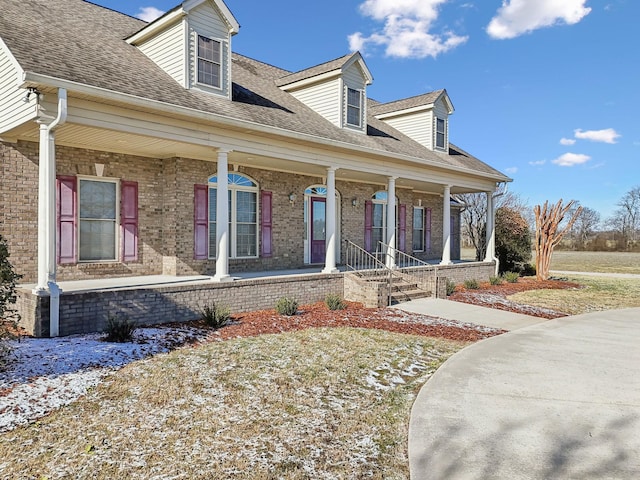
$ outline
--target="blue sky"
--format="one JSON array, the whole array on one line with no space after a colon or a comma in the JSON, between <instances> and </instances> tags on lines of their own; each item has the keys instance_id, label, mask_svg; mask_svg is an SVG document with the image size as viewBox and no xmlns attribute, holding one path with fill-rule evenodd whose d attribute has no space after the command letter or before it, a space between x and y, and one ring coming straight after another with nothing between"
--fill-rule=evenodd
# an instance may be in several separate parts
<instances>
[{"instance_id":1,"label":"blue sky","mask_svg":"<svg viewBox=\"0 0 640 480\"><path fill-rule=\"evenodd\" d=\"M573 199L600 212L604 219L612 213L623 194L640 183L640 27L640 1L631 0L332 0L302 2L290 0L229 0L225 1L242 27L233 40L234 51L295 72L359 49L375 79L367 94L383 103L446 87L456 110L450 121L450 137L453 142L515 179L509 188L531 204ZM150 18L179 4L176 0L94 0L99 4L133 16Z\"/></svg>"}]
</instances>

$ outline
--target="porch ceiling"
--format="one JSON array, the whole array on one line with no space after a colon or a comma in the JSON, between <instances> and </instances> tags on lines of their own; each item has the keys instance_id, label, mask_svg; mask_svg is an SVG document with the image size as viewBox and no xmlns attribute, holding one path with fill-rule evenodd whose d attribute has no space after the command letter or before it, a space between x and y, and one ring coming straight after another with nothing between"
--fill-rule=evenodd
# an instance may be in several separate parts
<instances>
[{"instance_id":1,"label":"porch ceiling","mask_svg":"<svg viewBox=\"0 0 640 480\"><path fill-rule=\"evenodd\" d=\"M71 123L67 123L56 131L56 144L65 146L153 158L163 158L182 157L214 162L217 160L216 147L168 139ZM326 165L290 160L272 156L234 150L229 155L230 168L239 167L247 167L292 173L316 177L309 182L321 183L326 174ZM358 182L380 185L382 187L388 183L388 177L377 172L364 171L341 168L336 171L336 180ZM406 178L396 178L396 188L404 188L437 194L443 191L443 183ZM39 142L38 123L28 122L8 133L7 138L17 138L28 141ZM460 193L480 191L453 185L451 189L452 193ZM388 175L393 175L393 171L389 169Z\"/></svg>"}]
</instances>

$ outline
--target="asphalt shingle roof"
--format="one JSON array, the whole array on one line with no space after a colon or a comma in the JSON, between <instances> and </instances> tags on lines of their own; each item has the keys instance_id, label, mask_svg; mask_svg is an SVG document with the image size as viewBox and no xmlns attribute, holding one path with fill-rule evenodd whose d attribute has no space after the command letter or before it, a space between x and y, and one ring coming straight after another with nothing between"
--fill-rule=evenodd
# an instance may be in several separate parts
<instances>
[{"instance_id":1,"label":"asphalt shingle roof","mask_svg":"<svg viewBox=\"0 0 640 480\"><path fill-rule=\"evenodd\" d=\"M235 53L232 58L233 101L195 90L185 89L134 46L127 43L125 39L146 25L143 21L82 0L0 0L0 35L23 69L30 72L144 98L277 128L287 131L321 137L333 141L426 160L445 166L459 167L505 178L501 173L451 144L451 155L431 151L373 116L370 111L368 117L368 136L339 128L278 87L278 82L287 77L317 75L320 69L337 68L350 58L352 54L301 72L293 73ZM369 110L376 111L387 105L369 101Z\"/></svg>"},{"instance_id":2,"label":"asphalt shingle roof","mask_svg":"<svg viewBox=\"0 0 640 480\"><path fill-rule=\"evenodd\" d=\"M435 91L412 97L385 103L380 103L374 106L370 107L369 113L373 115L380 115L392 112L394 112L416 107L433 104L445 90L441 89Z\"/></svg>"}]
</instances>

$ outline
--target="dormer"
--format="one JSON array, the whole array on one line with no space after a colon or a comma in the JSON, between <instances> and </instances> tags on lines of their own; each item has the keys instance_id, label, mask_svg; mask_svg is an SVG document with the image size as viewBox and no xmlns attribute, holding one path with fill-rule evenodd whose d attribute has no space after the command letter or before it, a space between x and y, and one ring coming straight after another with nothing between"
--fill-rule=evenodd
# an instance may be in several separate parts
<instances>
[{"instance_id":1,"label":"dormer","mask_svg":"<svg viewBox=\"0 0 640 480\"><path fill-rule=\"evenodd\" d=\"M332 61L287 75L276 81L278 87L292 95L313 110L340 128L367 134L367 113L366 108L367 102L366 87L372 83L373 79L360 53L356 52Z\"/></svg>"},{"instance_id":2,"label":"dormer","mask_svg":"<svg viewBox=\"0 0 640 480\"><path fill-rule=\"evenodd\" d=\"M446 90L442 89L418 96L382 104L378 104L370 107L370 113L424 146L432 151L449 152L449 126L448 117L455 111Z\"/></svg>"},{"instance_id":3,"label":"dormer","mask_svg":"<svg viewBox=\"0 0 640 480\"><path fill-rule=\"evenodd\" d=\"M238 22L222 0L189 0L182 3L128 38L127 42L135 46L185 88L199 90L231 99L231 37L240 31Z\"/></svg>"}]
</instances>

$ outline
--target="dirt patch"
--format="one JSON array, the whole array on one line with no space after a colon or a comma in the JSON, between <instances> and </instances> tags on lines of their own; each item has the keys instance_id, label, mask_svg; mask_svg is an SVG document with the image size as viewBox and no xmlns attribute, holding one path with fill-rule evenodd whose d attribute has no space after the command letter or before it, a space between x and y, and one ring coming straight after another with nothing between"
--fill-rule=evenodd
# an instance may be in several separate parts
<instances>
[{"instance_id":1,"label":"dirt patch","mask_svg":"<svg viewBox=\"0 0 640 480\"><path fill-rule=\"evenodd\" d=\"M481 283L479 289L467 289L462 285L458 285L454 293L449 298L450 300L518 313L549 319L567 316L568 314L560 311L518 303L508 299L509 296L520 292L533 290L574 289L582 288L580 284L563 280L553 280L539 281L534 278L521 278L515 283L503 283L499 285L492 285L487 282Z\"/></svg>"}]
</instances>

